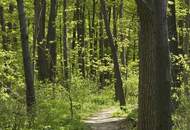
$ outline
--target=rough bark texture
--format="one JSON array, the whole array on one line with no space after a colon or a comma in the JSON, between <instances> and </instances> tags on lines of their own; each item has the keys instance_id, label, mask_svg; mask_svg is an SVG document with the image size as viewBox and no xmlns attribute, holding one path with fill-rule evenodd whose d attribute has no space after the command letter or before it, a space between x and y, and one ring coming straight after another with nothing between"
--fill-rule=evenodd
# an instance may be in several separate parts
<instances>
[{"instance_id":1,"label":"rough bark texture","mask_svg":"<svg viewBox=\"0 0 190 130\"><path fill-rule=\"evenodd\" d=\"M114 69L115 85L116 97L119 101L120 102L120 106L124 106L126 105L123 89L123 84L122 82L120 70L118 61L117 50L114 44L114 40L110 29L108 18L106 7L106 2L104 0L100 0L101 4L101 7L104 18L105 28L108 38L110 47L111 48L112 56L114 64Z\"/></svg>"},{"instance_id":2,"label":"rough bark texture","mask_svg":"<svg viewBox=\"0 0 190 130\"><path fill-rule=\"evenodd\" d=\"M23 0L17 0L18 12L19 16L20 28L21 35L22 49L23 60L24 68L25 79L26 87L26 98L27 110L28 114L33 114L34 107L35 103L35 98L34 83L32 70L32 66L31 61L29 49L28 31L27 27L25 14Z\"/></svg>"},{"instance_id":3,"label":"rough bark texture","mask_svg":"<svg viewBox=\"0 0 190 130\"><path fill-rule=\"evenodd\" d=\"M170 71L169 48L168 44L167 27L167 19L166 15L167 1L165 0L160 1L154 0L153 1L149 0L145 3L140 0L136 0L138 8L138 13L140 17L140 37L139 41L140 65L139 88L139 100L138 130L171 130L171 126L170 99L170 82L171 78Z\"/></svg>"},{"instance_id":4,"label":"rough bark texture","mask_svg":"<svg viewBox=\"0 0 190 130\"><path fill-rule=\"evenodd\" d=\"M50 58L49 74L49 78L51 81L55 81L56 75L56 61L57 57L56 46L56 25L55 25L57 13L57 0L51 0L51 5L49 17L48 30L47 39L47 43L49 48Z\"/></svg>"}]
</instances>

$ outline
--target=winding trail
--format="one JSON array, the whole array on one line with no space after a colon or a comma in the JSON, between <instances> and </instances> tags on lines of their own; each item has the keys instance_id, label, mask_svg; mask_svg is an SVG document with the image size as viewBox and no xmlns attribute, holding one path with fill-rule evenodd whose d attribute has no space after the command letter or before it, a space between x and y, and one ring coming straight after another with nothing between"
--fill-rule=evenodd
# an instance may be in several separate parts
<instances>
[{"instance_id":1,"label":"winding trail","mask_svg":"<svg viewBox=\"0 0 190 130\"><path fill-rule=\"evenodd\" d=\"M117 117L113 117L113 113L117 111L118 110L114 108L110 108L108 109L104 109L101 111L97 113L96 113L90 117L85 120L84 121L85 125L86 123L86 130L128 130L127 127L127 122L126 118Z\"/></svg>"}]
</instances>

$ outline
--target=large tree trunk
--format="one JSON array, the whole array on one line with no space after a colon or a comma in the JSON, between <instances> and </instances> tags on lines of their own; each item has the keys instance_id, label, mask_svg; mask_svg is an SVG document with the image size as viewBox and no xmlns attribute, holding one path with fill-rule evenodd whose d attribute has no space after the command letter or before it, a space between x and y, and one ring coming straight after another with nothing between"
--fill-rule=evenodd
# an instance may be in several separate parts
<instances>
[{"instance_id":1,"label":"large tree trunk","mask_svg":"<svg viewBox=\"0 0 190 130\"><path fill-rule=\"evenodd\" d=\"M140 65L139 88L139 95L138 126L138 130L170 130L171 126L170 99L170 79L171 81L170 68L169 49L168 42L167 19L166 15L167 1L165 0L160 1L154 0L153 1L149 0L145 3L141 0L136 0L138 9L138 13L140 17L140 27L141 25L140 32L139 46L140 56Z\"/></svg>"},{"instance_id":2,"label":"large tree trunk","mask_svg":"<svg viewBox=\"0 0 190 130\"><path fill-rule=\"evenodd\" d=\"M52 81L55 81L56 75L56 61L57 57L56 48L56 27L55 22L56 24L57 8L57 0L51 0L51 5L49 17L48 30L47 39L47 43L49 47L50 57L49 75L49 79Z\"/></svg>"},{"instance_id":3,"label":"large tree trunk","mask_svg":"<svg viewBox=\"0 0 190 130\"><path fill-rule=\"evenodd\" d=\"M29 39L27 25L24 8L24 5L23 0L17 0L18 12L19 16L20 28L21 35L22 49L23 60L24 68L25 79L26 87L26 97L27 111L29 115L33 114L34 110L34 106L36 101L35 100L34 82L33 78L32 67L30 55L29 48Z\"/></svg>"},{"instance_id":4,"label":"large tree trunk","mask_svg":"<svg viewBox=\"0 0 190 130\"><path fill-rule=\"evenodd\" d=\"M116 98L119 100L120 104L120 106L124 106L126 105L123 89L123 84L122 82L120 70L118 61L117 50L114 44L114 41L111 31L109 24L109 22L106 8L106 4L105 0L100 0L101 4L101 9L104 16L104 20L106 32L108 37L110 48L111 48L112 56L114 64L114 71L115 81L116 79L115 84Z\"/></svg>"}]
</instances>

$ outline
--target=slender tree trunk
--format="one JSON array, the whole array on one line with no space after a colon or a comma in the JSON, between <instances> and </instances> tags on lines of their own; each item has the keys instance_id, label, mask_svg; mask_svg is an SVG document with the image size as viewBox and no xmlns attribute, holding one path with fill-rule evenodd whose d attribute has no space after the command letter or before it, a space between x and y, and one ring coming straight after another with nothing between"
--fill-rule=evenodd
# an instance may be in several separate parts
<instances>
[{"instance_id":1,"label":"slender tree trunk","mask_svg":"<svg viewBox=\"0 0 190 130\"><path fill-rule=\"evenodd\" d=\"M97 4L96 0L93 0L93 9L92 22L93 36L94 47L93 52L94 50L93 54L94 60L93 58L94 62L94 63L96 67L97 59L99 57L97 57L98 43L97 39L98 37L97 25L96 22L97 24L96 17L96 12ZM97 67L94 68L93 71L94 69L93 73L96 78L97 72L96 71Z\"/></svg>"},{"instance_id":2,"label":"slender tree trunk","mask_svg":"<svg viewBox=\"0 0 190 130\"><path fill-rule=\"evenodd\" d=\"M25 77L26 89L26 97L27 111L29 115L34 114L35 99L34 82L33 78L32 67L30 55L29 48L29 39L27 25L25 13L23 0L17 0L18 12L19 16L20 28L21 35L22 51L23 58L24 70Z\"/></svg>"},{"instance_id":3,"label":"slender tree trunk","mask_svg":"<svg viewBox=\"0 0 190 130\"><path fill-rule=\"evenodd\" d=\"M168 34L170 50L171 54L173 59L171 64L172 84L172 94L180 96L179 95L177 91L181 85L181 82L179 78L182 70L181 69L182 66L181 66L179 57L178 57L180 53L179 50L179 44L177 31L176 18L176 17L175 0L170 0L170 3L168 5L169 10L168 21ZM176 98L172 98L172 111L174 112L177 108L178 100L177 102ZM173 4L170 4L171 3Z\"/></svg>"},{"instance_id":4,"label":"slender tree trunk","mask_svg":"<svg viewBox=\"0 0 190 130\"><path fill-rule=\"evenodd\" d=\"M169 0L173 3L172 4L168 4L169 9L168 24L168 35L170 48L170 52L175 56L178 56L179 55L178 46L178 38L177 34L176 17L175 0ZM177 88L179 88L181 84L178 78L180 71L180 67L178 63L179 61L176 59L175 58L172 64L172 73L173 85L174 89Z\"/></svg>"},{"instance_id":5,"label":"slender tree trunk","mask_svg":"<svg viewBox=\"0 0 190 130\"><path fill-rule=\"evenodd\" d=\"M3 48L4 50L8 50L7 39L6 34L5 21L4 14L4 10L3 6L0 5L0 22L2 34L2 42Z\"/></svg>"},{"instance_id":6,"label":"slender tree trunk","mask_svg":"<svg viewBox=\"0 0 190 130\"><path fill-rule=\"evenodd\" d=\"M64 26L63 27L63 57L64 55L63 59L64 67L63 65L64 69L64 79L67 81L69 77L69 73L68 62L68 56L67 51L68 53L67 42L67 11L66 13L67 5L67 0L64 0L63 7L63 22Z\"/></svg>"},{"instance_id":7,"label":"slender tree trunk","mask_svg":"<svg viewBox=\"0 0 190 130\"><path fill-rule=\"evenodd\" d=\"M100 9L99 16L99 58L102 64L103 60L104 54L104 32L103 29L104 31L103 26L103 22L102 13ZM105 85L104 74L104 72L100 72L99 79L100 77L100 89L103 89Z\"/></svg>"},{"instance_id":8,"label":"slender tree trunk","mask_svg":"<svg viewBox=\"0 0 190 130\"><path fill-rule=\"evenodd\" d=\"M74 71L76 67L75 68L76 64L76 54L75 56L76 47L77 33L77 9L75 9L73 13L73 20L75 23L72 31L72 35L71 48L71 59L73 59L69 62L71 62L71 71L74 72ZM75 2L75 7L77 7L77 2Z\"/></svg>"},{"instance_id":9,"label":"slender tree trunk","mask_svg":"<svg viewBox=\"0 0 190 130\"><path fill-rule=\"evenodd\" d=\"M170 79L171 81L170 69L169 48L168 44L167 19L166 15L167 1L165 0L159 1L155 0L151 1L146 1L149 3L145 3L141 0L136 0L138 9L138 13L140 17L140 35L139 44L140 62L139 91L139 95L138 124L138 130L171 130L171 123L170 100Z\"/></svg>"},{"instance_id":10,"label":"slender tree trunk","mask_svg":"<svg viewBox=\"0 0 190 130\"><path fill-rule=\"evenodd\" d=\"M91 17L91 13L89 13L89 28L90 44L90 63L91 61L90 66L90 77L93 77L94 78L96 74L96 69L94 67L95 60L97 55L97 40L95 39L96 35L95 32L96 34L95 29L95 24L96 8L96 0L93 0L92 11L92 19Z\"/></svg>"},{"instance_id":11,"label":"slender tree trunk","mask_svg":"<svg viewBox=\"0 0 190 130\"><path fill-rule=\"evenodd\" d=\"M117 48L117 13L116 0L113 0L113 36L116 48Z\"/></svg>"},{"instance_id":12,"label":"slender tree trunk","mask_svg":"<svg viewBox=\"0 0 190 130\"><path fill-rule=\"evenodd\" d=\"M37 8L36 13L39 13L35 15L38 16L37 19L36 28L37 26L37 37L38 51L37 49L38 55L38 78L43 81L46 79L48 79L48 71L49 73L48 68L47 51L47 46L45 40L45 25L46 9L46 0L39 0L41 1L36 0L35 5L36 7L35 8L36 10Z\"/></svg>"},{"instance_id":13,"label":"slender tree trunk","mask_svg":"<svg viewBox=\"0 0 190 130\"><path fill-rule=\"evenodd\" d=\"M108 17L106 9L106 2L104 0L100 0L101 4L101 9L104 16L104 20L106 32L108 37L110 48L111 48L112 56L114 64L114 71L115 81L116 79L115 84L116 98L119 100L120 104L120 106L124 106L126 105L123 89L123 84L122 82L120 70L118 61L117 50L114 44L114 41L111 31L109 24Z\"/></svg>"},{"instance_id":14,"label":"slender tree trunk","mask_svg":"<svg viewBox=\"0 0 190 130\"><path fill-rule=\"evenodd\" d=\"M33 69L33 78L35 79L36 60L37 60L36 57L37 42L37 38L39 34L39 22L40 12L39 14L40 10L40 1L38 0L34 0L34 4L33 2L34 6L34 20L33 31L34 29L33 34L33 53L32 51L33 57L32 61L33 67L32 65Z\"/></svg>"},{"instance_id":15,"label":"slender tree trunk","mask_svg":"<svg viewBox=\"0 0 190 130\"><path fill-rule=\"evenodd\" d=\"M49 74L49 78L51 81L55 81L56 75L56 61L57 57L56 46L56 27L55 23L56 24L57 8L57 0L51 0L51 5L49 17L48 30L47 38L47 42L49 49L50 55L50 59Z\"/></svg>"},{"instance_id":16,"label":"slender tree trunk","mask_svg":"<svg viewBox=\"0 0 190 130\"><path fill-rule=\"evenodd\" d=\"M123 12L124 9L123 4L123 0L120 0L120 5L119 9L120 7L119 12L119 16L120 20L119 18L120 22L120 39L122 43L124 39L123 32L123 23L124 25L123 20L123 14L124 10ZM126 48L123 44L122 49L121 58L121 62L123 66L126 66Z\"/></svg>"},{"instance_id":17,"label":"slender tree trunk","mask_svg":"<svg viewBox=\"0 0 190 130\"><path fill-rule=\"evenodd\" d=\"M134 39L133 46L133 61L137 60L136 59L136 41Z\"/></svg>"},{"instance_id":18,"label":"slender tree trunk","mask_svg":"<svg viewBox=\"0 0 190 130\"><path fill-rule=\"evenodd\" d=\"M85 76L85 62L84 58L85 44L84 37L85 39L85 0L78 0L76 1L77 5L76 3L77 9L77 35L79 46L78 54L79 56L79 61L78 59L80 73L81 73L84 78Z\"/></svg>"}]
</instances>

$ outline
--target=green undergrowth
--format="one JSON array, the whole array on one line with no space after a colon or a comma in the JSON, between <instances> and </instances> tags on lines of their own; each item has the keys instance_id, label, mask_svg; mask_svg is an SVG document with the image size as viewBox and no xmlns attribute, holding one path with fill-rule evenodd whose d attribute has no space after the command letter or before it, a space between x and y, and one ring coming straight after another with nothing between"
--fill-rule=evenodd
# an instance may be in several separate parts
<instances>
[{"instance_id":1,"label":"green undergrowth","mask_svg":"<svg viewBox=\"0 0 190 130\"><path fill-rule=\"evenodd\" d=\"M46 128L53 130L74 130L83 129L83 124L81 121L86 118L93 113L98 111L104 108L108 108L111 106L115 105L114 101L113 100L113 91L111 86L106 87L104 90L99 90L97 84L92 82L92 81L81 79L74 77L72 81L71 80L70 92L69 92L61 85L55 85L57 86L52 85L44 87L39 87L37 91L38 95L37 99L40 99L37 104L39 104L38 107L37 121L36 119L38 129L48 129Z\"/></svg>"},{"instance_id":2,"label":"green undergrowth","mask_svg":"<svg viewBox=\"0 0 190 130\"><path fill-rule=\"evenodd\" d=\"M113 86L106 86L103 90L99 90L98 84L96 82L88 80L76 76L71 79L69 89L60 83L54 83L56 84L48 83L36 82L36 100L37 98L36 107L36 111L35 115L36 115L35 119L33 123L30 127L30 129L27 127L29 126L26 112L25 103L25 92L24 87L18 91L13 92L19 97L14 99L14 96L8 95L2 88L0 94L0 95L4 95L0 99L0 112L2 113L0 116L0 129L7 130L13 130L11 129L20 130L78 130L83 129L83 125L82 120L86 118L92 114L102 109L111 107L117 104L114 101L114 95Z\"/></svg>"}]
</instances>

